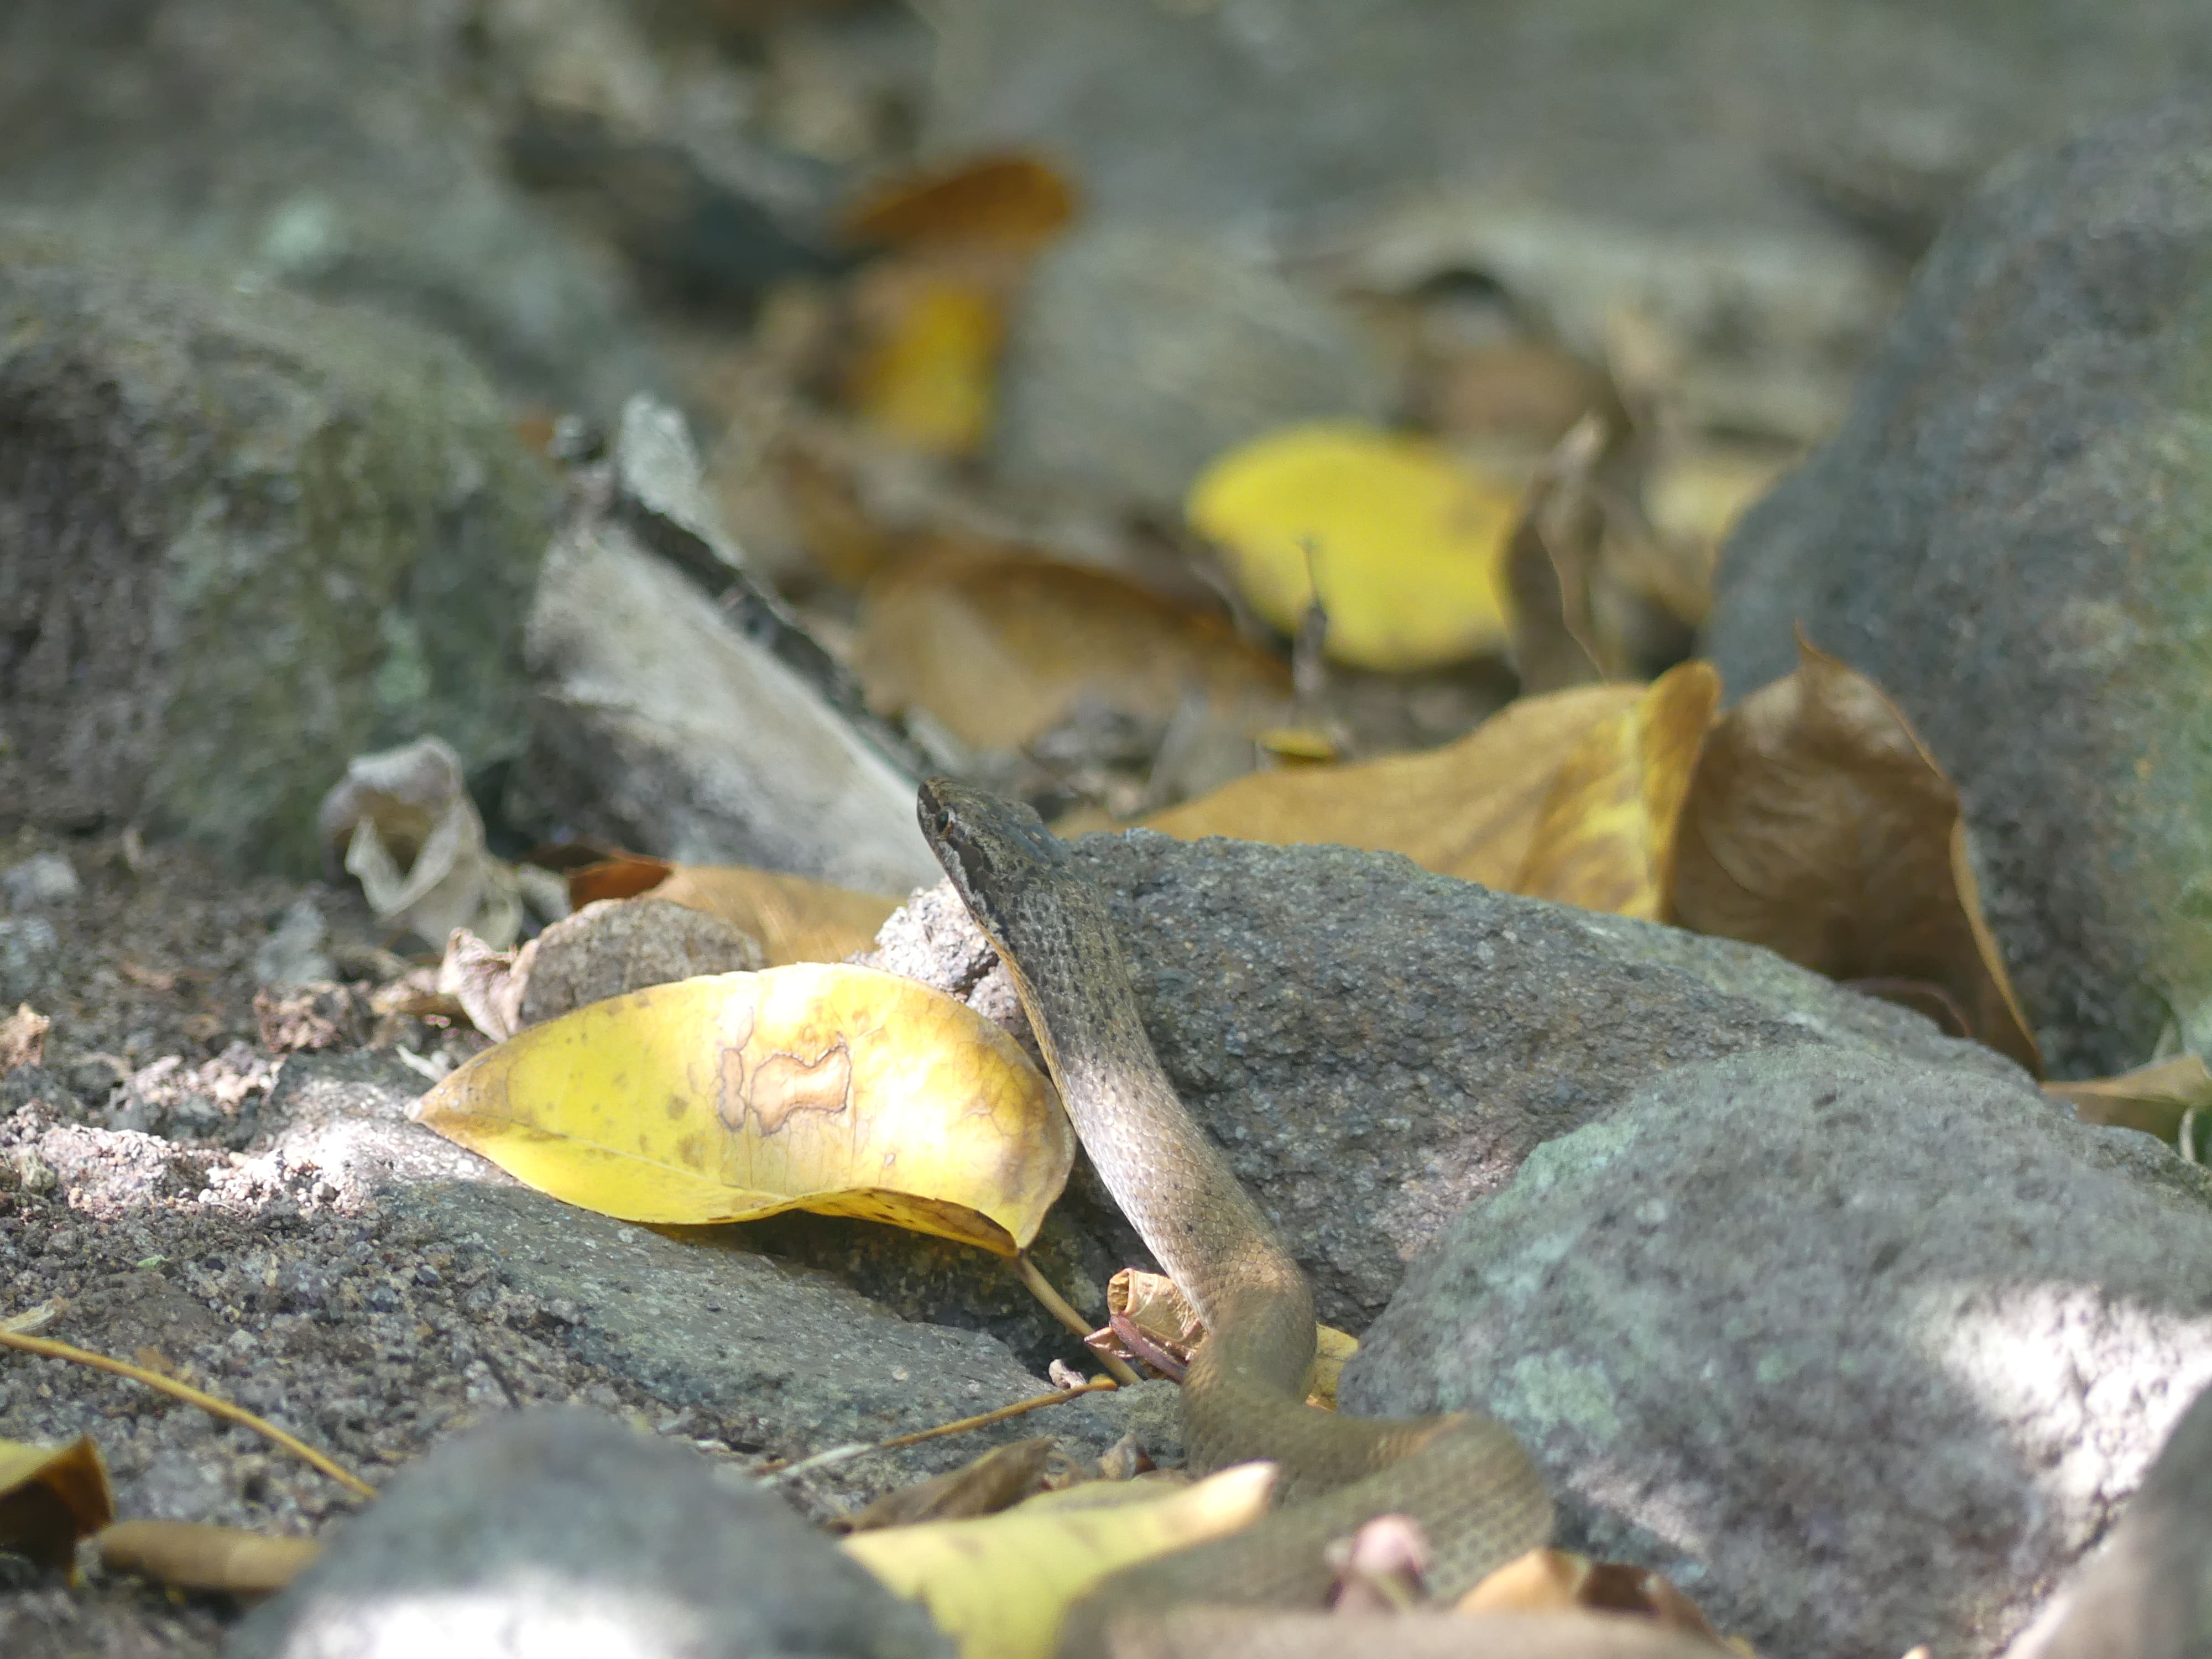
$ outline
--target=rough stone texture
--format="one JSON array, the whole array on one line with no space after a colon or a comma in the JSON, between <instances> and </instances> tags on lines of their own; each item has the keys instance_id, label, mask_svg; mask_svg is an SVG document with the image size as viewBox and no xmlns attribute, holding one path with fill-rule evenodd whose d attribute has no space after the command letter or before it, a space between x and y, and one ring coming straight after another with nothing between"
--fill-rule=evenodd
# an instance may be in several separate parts
<instances>
[{"instance_id":1,"label":"rough stone texture","mask_svg":"<svg viewBox=\"0 0 2212 1659\"><path fill-rule=\"evenodd\" d=\"M2170 1017L2194 1047L2212 1035L2212 757L2203 689L2212 678L2212 106L2179 104L2115 123L2051 153L2006 166L1946 230L1838 435L1747 518L1728 547L1706 647L1738 695L1790 668L1793 625L1882 684L1960 786L1978 852L1983 895L2023 1003L2057 1076L2116 1072L2144 1060Z\"/></svg>"},{"instance_id":2,"label":"rough stone texture","mask_svg":"<svg viewBox=\"0 0 2212 1659\"><path fill-rule=\"evenodd\" d=\"M200 840L238 863L305 867L314 855L314 805L354 753L434 730L477 764L520 750L526 732L520 623L549 532L553 483L517 440L491 391L453 348L396 324L272 293L248 296L197 275L108 263L62 240L33 236L0 241L0 813L73 827L139 819Z\"/></svg>"},{"instance_id":3,"label":"rough stone texture","mask_svg":"<svg viewBox=\"0 0 2212 1659\"><path fill-rule=\"evenodd\" d=\"M1919 1016L1853 994L1758 949L1508 895L1425 872L1401 857L1322 847L1282 848L1216 839L1189 844L1143 831L1078 842L1077 860L1106 890L1148 1031L1183 1100L1225 1149L1240 1178L1285 1231L1315 1283L1322 1318L1358 1332L1389 1300L1410 1259L1473 1199L1504 1185L1535 1146L1602 1116L1660 1071L1743 1050L1820 1044L1834 1052L1887 1052L2011 1082L2022 1075L1988 1049L1943 1038ZM1014 1030L1021 1024L1012 992L947 887L885 924L877 964L939 984Z\"/></svg>"},{"instance_id":4,"label":"rough stone texture","mask_svg":"<svg viewBox=\"0 0 2212 1659\"><path fill-rule=\"evenodd\" d=\"M152 1345L186 1373L307 1437L372 1479L489 1411L564 1401L631 1414L730 1461L798 1455L941 1424L1048 1389L990 1335L903 1322L823 1273L785 1265L738 1247L700 1248L546 1199L404 1118L422 1081L388 1056L295 1055L254 1116L258 1132L243 1153L62 1121L35 1103L0 1125L0 1304L16 1309L58 1296L69 1304L48 1334L125 1356ZM0 1375L0 1437L64 1439L95 1421L123 1512L301 1531L344 1503L335 1487L259 1442L94 1371L46 1364ZM851 1506L901 1482L945 1471L1000 1440L1052 1431L1079 1455L1095 1456L1133 1428L1164 1458L1176 1449L1158 1404L1139 1391L1092 1397L982 1431L840 1463L789 1483L795 1500L817 1515Z\"/></svg>"},{"instance_id":5,"label":"rough stone texture","mask_svg":"<svg viewBox=\"0 0 2212 1659\"><path fill-rule=\"evenodd\" d=\"M506 1417L442 1446L400 1477L374 1507L343 1527L303 1575L240 1626L225 1649L232 1659L328 1659L337 1655L430 1650L498 1656L617 1649L639 1659L771 1659L771 1656L849 1656L851 1659L945 1659L951 1650L921 1607L897 1598L765 1489L718 1480L704 1459L581 1411L553 1411Z\"/></svg>"},{"instance_id":6,"label":"rough stone texture","mask_svg":"<svg viewBox=\"0 0 2212 1659\"><path fill-rule=\"evenodd\" d=\"M2212 1571L2208 1571L2207 1550L2212 1537L2212 1403L2209 1389L2185 1413L2111 1534L2008 1651L2008 1659L2182 1659L2212 1650Z\"/></svg>"},{"instance_id":7,"label":"rough stone texture","mask_svg":"<svg viewBox=\"0 0 2212 1659\"><path fill-rule=\"evenodd\" d=\"M1902 1652L1919 1642L1960 1656L1997 1653L2052 1583L2107 1525L2183 1410L2212 1375L2212 1181L2145 1135L2079 1125L2033 1088L1962 1068L1929 1069L1859 1049L1797 1048L1680 1070L1654 1080L1606 1119L1537 1149L1510 1188L1474 1206L1415 1267L1344 1379L1346 1409L1383 1415L1473 1406L1496 1413L1522 1436L1559 1497L1569 1544L1659 1568L1697 1598L1717 1626L1796 1659Z\"/></svg>"},{"instance_id":8,"label":"rough stone texture","mask_svg":"<svg viewBox=\"0 0 2212 1659\"><path fill-rule=\"evenodd\" d=\"M546 928L530 945L526 985L520 996L520 1023L532 1025L593 1002L642 988L702 975L757 970L766 964L759 942L722 917L648 897L594 902Z\"/></svg>"},{"instance_id":9,"label":"rough stone texture","mask_svg":"<svg viewBox=\"0 0 2212 1659\"><path fill-rule=\"evenodd\" d=\"M463 13L325 0L13 0L0 13L0 213L48 216L111 234L131 246L189 250L245 283L378 307L461 340L507 389L555 409L580 406L603 420L632 392L665 380L621 273L502 175L495 137L459 90L512 67L468 52Z\"/></svg>"},{"instance_id":10,"label":"rough stone texture","mask_svg":"<svg viewBox=\"0 0 2212 1659\"><path fill-rule=\"evenodd\" d=\"M1262 264L1173 228L1106 224L1049 249L1030 276L1015 325L1017 343L1004 375L994 459L1013 479L1048 483L1075 483L1173 514L1199 470L1233 446L1276 428L1310 419L1378 419L1387 411L1390 384L1376 352L1355 334L1351 319L1279 277Z\"/></svg>"}]
</instances>

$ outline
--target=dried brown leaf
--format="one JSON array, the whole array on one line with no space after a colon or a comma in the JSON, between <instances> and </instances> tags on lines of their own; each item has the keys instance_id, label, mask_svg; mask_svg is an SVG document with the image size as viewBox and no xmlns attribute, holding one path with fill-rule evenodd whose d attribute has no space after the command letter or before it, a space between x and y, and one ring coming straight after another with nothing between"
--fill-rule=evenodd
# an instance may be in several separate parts
<instances>
[{"instance_id":1,"label":"dried brown leaf","mask_svg":"<svg viewBox=\"0 0 2212 1659\"><path fill-rule=\"evenodd\" d=\"M851 1534L925 1522L963 1519L999 1513L1038 1490L1056 1440L1049 1435L1028 1438L990 1449L956 1470L883 1495L845 1520L842 1529Z\"/></svg>"},{"instance_id":2,"label":"dried brown leaf","mask_svg":"<svg viewBox=\"0 0 2212 1659\"><path fill-rule=\"evenodd\" d=\"M1636 702L1591 726L1562 762L1534 830L1527 860L1513 884L1516 892L1650 921L1661 917L1672 879L1680 813L1721 692L1719 675L1708 662L1679 664L1645 690Z\"/></svg>"},{"instance_id":3,"label":"dried brown leaf","mask_svg":"<svg viewBox=\"0 0 2212 1659\"><path fill-rule=\"evenodd\" d=\"M1693 930L1754 943L1839 981L1907 980L1939 987L1966 1016L1971 1034L2040 1076L2041 1060L1979 907L1957 791L1893 703L1869 680L1801 640L1799 668L1730 708L1711 729L1682 810L1668 918Z\"/></svg>"},{"instance_id":4,"label":"dried brown leaf","mask_svg":"<svg viewBox=\"0 0 2212 1659\"><path fill-rule=\"evenodd\" d=\"M893 568L869 586L864 599L856 650L872 704L885 714L917 707L927 710L963 742L983 749L1012 750L1057 726L1086 697L1127 713L1165 722L1194 694L1223 708L1251 708L1255 729L1278 723L1290 704L1288 676L1278 661L1241 641L1218 617L1188 612L1112 573L997 552L945 550Z\"/></svg>"},{"instance_id":5,"label":"dried brown leaf","mask_svg":"<svg viewBox=\"0 0 2212 1659\"><path fill-rule=\"evenodd\" d=\"M1641 686L1596 685L1518 700L1465 737L1436 750L1352 765L1310 767L1251 775L1200 798L1142 819L1143 825L1182 839L1223 836L1282 845L1322 843L1402 853L1430 870L1509 890L1522 871L1563 757L1594 725L1634 706L1644 693Z\"/></svg>"},{"instance_id":6,"label":"dried brown leaf","mask_svg":"<svg viewBox=\"0 0 2212 1659\"><path fill-rule=\"evenodd\" d=\"M26 1004L19 1004L15 1012L0 1020L0 1077L21 1066L43 1064L45 1040L52 1027L52 1020Z\"/></svg>"},{"instance_id":7,"label":"dried brown leaf","mask_svg":"<svg viewBox=\"0 0 2212 1659\"><path fill-rule=\"evenodd\" d=\"M89 1435L58 1447L0 1440L0 1546L75 1577L76 1545L113 1519L112 1500L102 1458Z\"/></svg>"},{"instance_id":8,"label":"dried brown leaf","mask_svg":"<svg viewBox=\"0 0 2212 1659\"><path fill-rule=\"evenodd\" d=\"M2191 1110L2212 1116L2212 1073L2195 1054L2185 1054L2116 1076L2084 1081L2045 1083L2045 1090L2072 1104L2081 1121L2133 1128L2156 1136L2172 1145L2179 1145L2181 1127ZM2197 1148L2186 1149L2193 1158Z\"/></svg>"}]
</instances>

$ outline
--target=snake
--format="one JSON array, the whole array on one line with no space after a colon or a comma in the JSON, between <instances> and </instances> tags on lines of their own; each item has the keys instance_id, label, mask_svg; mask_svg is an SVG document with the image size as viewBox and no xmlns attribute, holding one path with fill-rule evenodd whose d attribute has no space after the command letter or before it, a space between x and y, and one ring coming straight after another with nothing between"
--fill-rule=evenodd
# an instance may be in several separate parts
<instances>
[{"instance_id":1,"label":"snake","mask_svg":"<svg viewBox=\"0 0 2212 1659\"><path fill-rule=\"evenodd\" d=\"M1553 1513L1547 1490L1524 1447L1504 1424L1475 1413L1399 1420L1344 1416L1304 1403L1316 1342L1313 1291L1287 1244L1176 1093L1148 1037L1103 895L1032 809L969 784L934 777L919 787L920 828L958 896L1006 966L1076 1134L1115 1201L1199 1315L1206 1333L1192 1357L1180 1394L1188 1463L1199 1475L1261 1458L1278 1466L1272 1512L1243 1531L1146 1562L1111 1577L1071 1610L1059 1640L1062 1659L1103 1652L1105 1622L1124 1612L1194 1601L1285 1608L1325 1606L1333 1581L1324 1550L1379 1514L1407 1515L1420 1526L1433 1554L1425 1583L1437 1595L1456 1595L1499 1565L1550 1541Z\"/></svg>"}]
</instances>

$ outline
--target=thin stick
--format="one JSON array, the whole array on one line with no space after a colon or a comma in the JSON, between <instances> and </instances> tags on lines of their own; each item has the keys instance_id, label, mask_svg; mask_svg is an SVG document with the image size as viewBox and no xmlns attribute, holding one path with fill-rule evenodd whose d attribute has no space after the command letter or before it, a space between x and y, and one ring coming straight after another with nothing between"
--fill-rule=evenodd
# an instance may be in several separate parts
<instances>
[{"instance_id":1,"label":"thin stick","mask_svg":"<svg viewBox=\"0 0 2212 1659\"><path fill-rule=\"evenodd\" d=\"M64 1360L121 1376L200 1408L210 1413L242 1425L267 1437L334 1480L364 1497L375 1498L376 1490L314 1449L243 1408L147 1369L60 1342L31 1336L0 1328L0 1346L12 1347L37 1356Z\"/></svg>"},{"instance_id":2,"label":"thin stick","mask_svg":"<svg viewBox=\"0 0 2212 1659\"><path fill-rule=\"evenodd\" d=\"M1014 1256L1014 1267L1023 1283L1050 1313L1080 1339L1088 1339L1093 1328L1088 1321L1062 1297L1024 1251ZM1121 1386L1135 1386L1143 1379L1124 1361L1111 1354L1093 1350L1099 1361Z\"/></svg>"},{"instance_id":3,"label":"thin stick","mask_svg":"<svg viewBox=\"0 0 2212 1659\"><path fill-rule=\"evenodd\" d=\"M866 1454L900 1449L935 1438L979 1429L1038 1409L1060 1404L1091 1392L1111 1390L1120 1386L1111 1379L1098 1379L1072 1388L1015 1402L984 1413L874 1443L856 1443L836 1447L793 1463L778 1459L759 1467L757 1473L787 1477L846 1461Z\"/></svg>"}]
</instances>

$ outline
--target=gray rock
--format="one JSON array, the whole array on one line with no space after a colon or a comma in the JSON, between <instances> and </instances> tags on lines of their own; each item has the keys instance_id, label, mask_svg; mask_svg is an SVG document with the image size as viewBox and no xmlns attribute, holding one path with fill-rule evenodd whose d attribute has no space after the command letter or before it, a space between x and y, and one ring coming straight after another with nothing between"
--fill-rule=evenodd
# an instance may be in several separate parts
<instances>
[{"instance_id":1,"label":"gray rock","mask_svg":"<svg viewBox=\"0 0 2212 1659\"><path fill-rule=\"evenodd\" d=\"M608 997L698 975L757 970L766 963L759 941L724 918L647 896L597 902L550 926L526 949L530 961L519 1007L520 1024L535 1024Z\"/></svg>"},{"instance_id":2,"label":"gray rock","mask_svg":"<svg viewBox=\"0 0 2212 1659\"><path fill-rule=\"evenodd\" d=\"M252 969L256 985L265 989L284 990L337 981L339 975L327 948L330 933L323 914L313 896L303 894L288 907L274 928L255 950Z\"/></svg>"},{"instance_id":3,"label":"gray rock","mask_svg":"<svg viewBox=\"0 0 2212 1659\"><path fill-rule=\"evenodd\" d=\"M2207 1390L2183 1416L2112 1534L2010 1651L2009 1659L2185 1659L2212 1650L2212 1571L2208 1571L2207 1551L2212 1535L2212 1390Z\"/></svg>"},{"instance_id":4,"label":"gray rock","mask_svg":"<svg viewBox=\"0 0 2212 1659\"><path fill-rule=\"evenodd\" d=\"M462 19L327 0L131 0L120 8L88 9L71 0L14 0L0 16L0 101L11 113L0 138L0 213L47 216L132 247L186 249L243 284L376 307L459 339L511 392L555 410L580 406L604 420L629 392L665 379L625 281L550 210L522 194L499 168L485 118L457 92L505 71L470 50Z\"/></svg>"},{"instance_id":5,"label":"gray rock","mask_svg":"<svg viewBox=\"0 0 2212 1659\"><path fill-rule=\"evenodd\" d=\"M2203 687L2212 678L2212 107L2179 104L2125 120L2002 169L1943 234L1841 432L1745 520L1728 547L1706 647L1739 696L1791 667L1793 625L1881 684L1960 787L1975 842L1982 894L2025 1008L2057 1075L2118 1072L2146 1058L2170 1017L2192 1047L2212 1038L2212 763Z\"/></svg>"},{"instance_id":6,"label":"gray rock","mask_svg":"<svg viewBox=\"0 0 2212 1659\"><path fill-rule=\"evenodd\" d=\"M224 1649L232 1659L342 1659L404 1650L507 1656L615 1648L641 1659L777 1659L787 1655L850 1656L852 1659L939 1659L951 1651L920 1606L896 1598L765 1488L718 1480L703 1458L579 1410L509 1415L446 1445L398 1478L374 1508L349 1522L301 1577L240 1624Z\"/></svg>"},{"instance_id":7,"label":"gray rock","mask_svg":"<svg viewBox=\"0 0 2212 1659\"><path fill-rule=\"evenodd\" d=\"M1502 1187L1536 1146L1604 1116L1656 1073L1745 1050L1819 1045L1823 1054L1887 1053L2012 1083L2022 1074L1988 1049L1943 1038L1919 1016L1852 994L1755 948L1504 894L1422 871L1404 858L1329 847L1275 848L1218 839L1187 844L1143 831L1079 841L1076 859L1106 890L1149 1034L1182 1099L1224 1148L1245 1185L1285 1229L1315 1283L1323 1319L1358 1331L1390 1299L1409 1261L1473 1199ZM936 984L1018 1030L1012 991L947 887L885 924L878 964Z\"/></svg>"},{"instance_id":8,"label":"gray rock","mask_svg":"<svg viewBox=\"0 0 2212 1659\"><path fill-rule=\"evenodd\" d=\"M64 854L42 851L0 873L0 892L4 892L9 908L25 910L66 903L78 897L82 885L73 866Z\"/></svg>"},{"instance_id":9,"label":"gray rock","mask_svg":"<svg viewBox=\"0 0 2212 1659\"><path fill-rule=\"evenodd\" d=\"M1378 418L1387 411L1391 386L1380 362L1345 316L1277 276L1265 265L1186 227L1103 224L1049 250L1031 276L1015 322L1002 383L1002 414L995 427L994 459L1012 477L1040 484L1074 483L1175 514L1199 470L1233 446L1278 427L1305 420Z\"/></svg>"},{"instance_id":10,"label":"gray rock","mask_svg":"<svg viewBox=\"0 0 2212 1659\"><path fill-rule=\"evenodd\" d=\"M1571 1546L1657 1567L1696 1598L1718 1627L1800 1659L1900 1652L1919 1642L1961 1656L1998 1653L2050 1584L2104 1529L2212 1368L2212 1180L2143 1135L2082 1126L2021 1081L1832 1047L1747 1054L1657 1078L1606 1119L1537 1149L1509 1188L1474 1206L1415 1267L1345 1377L1346 1409L1387 1415L1471 1406L1494 1413L1521 1434L1554 1486Z\"/></svg>"},{"instance_id":11,"label":"gray rock","mask_svg":"<svg viewBox=\"0 0 2212 1659\"><path fill-rule=\"evenodd\" d=\"M273 293L249 296L178 270L106 264L52 238L6 240L0 261L0 422L11 434L0 472L0 696L9 708L11 744L0 756L0 797L48 823L147 820L203 841L236 860L306 869L314 857L315 803L353 755L425 728L443 732L473 764L519 752L526 735L520 623L549 532L552 482L520 444L492 392L453 348L398 325Z\"/></svg>"},{"instance_id":12,"label":"gray rock","mask_svg":"<svg viewBox=\"0 0 2212 1659\"><path fill-rule=\"evenodd\" d=\"M806 677L743 632L693 578L648 549L617 507L584 507L556 538L527 623L527 655L540 687L526 790L509 809L566 822L679 862L754 864L871 891L902 891L936 870L913 820L913 782Z\"/></svg>"},{"instance_id":13,"label":"gray rock","mask_svg":"<svg viewBox=\"0 0 2212 1659\"><path fill-rule=\"evenodd\" d=\"M43 917L33 916L12 920L0 920L0 1002L12 1009L16 1003L37 996L46 983L48 967L59 951L60 941L53 925Z\"/></svg>"}]
</instances>

